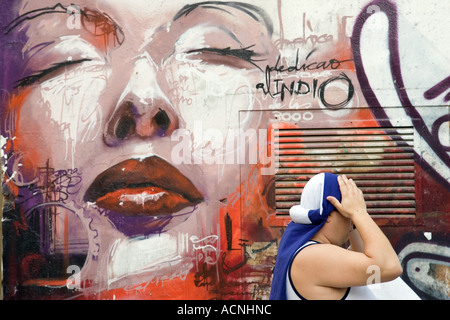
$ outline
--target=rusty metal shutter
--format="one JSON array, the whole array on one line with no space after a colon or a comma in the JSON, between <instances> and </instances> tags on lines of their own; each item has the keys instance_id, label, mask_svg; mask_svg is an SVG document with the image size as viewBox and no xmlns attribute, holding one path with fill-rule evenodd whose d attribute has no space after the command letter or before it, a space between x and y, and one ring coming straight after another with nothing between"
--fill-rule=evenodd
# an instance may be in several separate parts
<instances>
[{"instance_id":1,"label":"rusty metal shutter","mask_svg":"<svg viewBox=\"0 0 450 320\"><path fill-rule=\"evenodd\" d=\"M275 195L277 215L286 216L291 206L299 203L303 188L307 181L314 175L321 172L330 172L338 174L345 174L354 180L364 193L369 213L376 216L414 216L416 211L415 197L414 132L412 127L398 127L396 128L335 128L277 129L274 133L275 150L277 170L275 176Z\"/></svg>"}]
</instances>

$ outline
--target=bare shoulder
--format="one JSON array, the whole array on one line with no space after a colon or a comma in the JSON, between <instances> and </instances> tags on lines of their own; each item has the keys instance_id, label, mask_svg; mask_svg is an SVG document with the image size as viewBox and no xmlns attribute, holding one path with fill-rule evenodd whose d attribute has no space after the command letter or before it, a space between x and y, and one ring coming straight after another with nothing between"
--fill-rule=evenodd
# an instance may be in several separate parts
<instances>
[{"instance_id":1,"label":"bare shoulder","mask_svg":"<svg viewBox=\"0 0 450 320\"><path fill-rule=\"evenodd\" d=\"M298 253L294 259L293 264L302 264L306 262L314 264L324 263L323 262L348 253L348 250L342 248L338 246L330 244L318 244L314 245L310 245L304 248Z\"/></svg>"},{"instance_id":2,"label":"bare shoulder","mask_svg":"<svg viewBox=\"0 0 450 320\"><path fill-rule=\"evenodd\" d=\"M306 247L297 254L292 263L290 274L292 282L297 291L304 297L308 299L340 299L345 293L347 287L344 285L334 285L333 281L329 281L328 278L335 268L336 264L340 264L334 259L340 259L346 250L337 246L328 244L319 244Z\"/></svg>"},{"instance_id":3,"label":"bare shoulder","mask_svg":"<svg viewBox=\"0 0 450 320\"><path fill-rule=\"evenodd\" d=\"M291 273L296 274L299 279L303 277L307 279L314 279L310 276L316 275L319 272L326 271L326 269L333 265L333 260L338 259L343 256L345 250L335 245L329 244L313 244L315 245L310 245L302 249L294 258L291 268Z\"/></svg>"},{"instance_id":4,"label":"bare shoulder","mask_svg":"<svg viewBox=\"0 0 450 320\"><path fill-rule=\"evenodd\" d=\"M297 284L323 287L340 288L346 288L350 286L358 286L366 284L368 275L367 268L371 262L364 254L348 250L332 244L319 244L306 247L297 254L292 263L291 270L291 276Z\"/></svg>"}]
</instances>

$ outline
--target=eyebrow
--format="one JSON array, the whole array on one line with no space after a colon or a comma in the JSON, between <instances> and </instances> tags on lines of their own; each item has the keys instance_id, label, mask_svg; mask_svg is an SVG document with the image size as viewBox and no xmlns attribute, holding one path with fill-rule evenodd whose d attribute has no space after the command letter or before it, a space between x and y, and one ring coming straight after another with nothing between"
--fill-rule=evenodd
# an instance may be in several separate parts
<instances>
[{"instance_id":1,"label":"eyebrow","mask_svg":"<svg viewBox=\"0 0 450 320\"><path fill-rule=\"evenodd\" d=\"M226 7L229 7L240 10L248 15L253 19L258 22L264 24L268 30L269 36L272 36L273 30L273 25L272 21L265 11L259 7L250 4L239 2L233 2L211 1L204 1L206 2L201 2L184 6L175 16L172 21L175 21L184 16L188 16L192 12L200 7L204 8L220 10L229 13L226 9Z\"/></svg>"},{"instance_id":2,"label":"eyebrow","mask_svg":"<svg viewBox=\"0 0 450 320\"><path fill-rule=\"evenodd\" d=\"M4 30L4 34L7 35L21 24L26 22L48 14L65 14L69 16L76 14L82 15L87 23L93 24L95 28L95 33L91 32L94 36L102 36L113 33L114 35L114 40L120 45L123 43L124 39L123 31L117 23L105 13L87 8L82 9L74 4L66 7L59 3L53 6L37 9L25 13L11 21ZM102 34L97 32L105 32Z\"/></svg>"},{"instance_id":3,"label":"eyebrow","mask_svg":"<svg viewBox=\"0 0 450 320\"><path fill-rule=\"evenodd\" d=\"M59 3L52 7L47 7L33 10L21 15L10 22L4 29L4 34L7 35L13 30L25 21L29 21L39 17L43 15L56 13L73 14L68 11L69 7L65 7ZM86 15L80 8L79 13L86 16Z\"/></svg>"}]
</instances>

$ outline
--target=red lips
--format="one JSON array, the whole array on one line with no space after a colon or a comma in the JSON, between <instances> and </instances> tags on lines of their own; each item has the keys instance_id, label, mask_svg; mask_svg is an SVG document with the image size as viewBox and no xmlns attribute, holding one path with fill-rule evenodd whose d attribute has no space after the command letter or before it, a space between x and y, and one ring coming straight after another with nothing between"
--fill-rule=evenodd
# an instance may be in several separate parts
<instances>
[{"instance_id":1,"label":"red lips","mask_svg":"<svg viewBox=\"0 0 450 320\"><path fill-rule=\"evenodd\" d=\"M186 207L191 207L203 201L203 196L188 178L183 175L180 171L159 157L152 156L142 160L134 159L127 160L117 164L103 172L96 178L86 192L84 199L85 201L94 202L100 207L119 213L125 216L141 216L164 215L175 213Z\"/></svg>"}]
</instances>

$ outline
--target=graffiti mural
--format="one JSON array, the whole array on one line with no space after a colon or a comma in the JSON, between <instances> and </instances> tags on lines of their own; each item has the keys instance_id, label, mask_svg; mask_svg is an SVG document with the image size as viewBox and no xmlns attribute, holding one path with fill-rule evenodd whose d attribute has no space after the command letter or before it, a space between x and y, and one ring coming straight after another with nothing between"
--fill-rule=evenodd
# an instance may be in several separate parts
<instances>
[{"instance_id":1,"label":"graffiti mural","mask_svg":"<svg viewBox=\"0 0 450 320\"><path fill-rule=\"evenodd\" d=\"M299 201L304 181L319 171L349 174L361 184L373 215L394 245L404 269L403 279L422 299L449 299L449 290L450 160L449 104L450 98L448 32L442 32L450 4L434 1L426 4L416 1L247 0L240 2L210 1L121 1L81 0L74 3L59 1L1 1L1 91L2 227L3 299L268 299L278 244L287 222L286 208Z\"/></svg>"}]
</instances>

